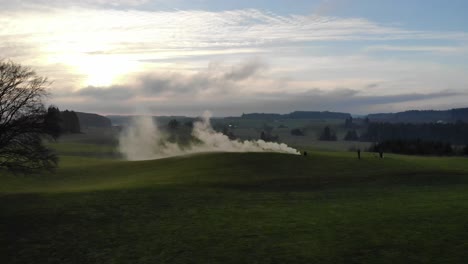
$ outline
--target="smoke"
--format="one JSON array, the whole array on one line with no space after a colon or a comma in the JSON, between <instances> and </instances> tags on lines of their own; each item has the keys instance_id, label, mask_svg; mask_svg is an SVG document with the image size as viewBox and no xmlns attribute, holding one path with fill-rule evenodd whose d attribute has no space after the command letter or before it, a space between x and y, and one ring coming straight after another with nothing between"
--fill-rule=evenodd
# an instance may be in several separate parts
<instances>
[{"instance_id":1,"label":"smoke","mask_svg":"<svg viewBox=\"0 0 468 264\"><path fill-rule=\"evenodd\" d=\"M299 155L300 154L297 150L282 143L266 142L262 140L248 141L231 140L225 135L216 131L212 128L210 123L211 113L205 111L201 120L194 123L192 135L196 142L184 147L178 144L169 142L166 137L158 128L152 117L147 116L135 117L132 123L119 137L119 149L126 159L131 160L147 160L198 153L209 152L273 152L293 154Z\"/></svg>"}]
</instances>

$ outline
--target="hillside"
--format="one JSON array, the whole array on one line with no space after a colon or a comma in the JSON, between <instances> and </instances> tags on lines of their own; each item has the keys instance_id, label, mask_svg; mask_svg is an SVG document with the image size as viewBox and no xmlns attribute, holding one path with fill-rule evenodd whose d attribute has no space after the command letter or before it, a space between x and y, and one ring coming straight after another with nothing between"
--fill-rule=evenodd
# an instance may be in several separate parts
<instances>
[{"instance_id":1,"label":"hillside","mask_svg":"<svg viewBox=\"0 0 468 264\"><path fill-rule=\"evenodd\" d=\"M254 113L242 114L241 118L248 119L341 119L345 119L351 117L351 114L347 113L334 112L324 111L323 112L319 111L294 111L294 112L287 114L260 113Z\"/></svg>"},{"instance_id":2,"label":"hillside","mask_svg":"<svg viewBox=\"0 0 468 264\"><path fill-rule=\"evenodd\" d=\"M463 263L468 257L465 244L468 238L466 223L468 216L468 163L463 158L424 158L389 155L382 161L365 152L363 160L358 161L352 152L310 152L309 157L263 153L206 154L151 161L129 162L110 159L90 158L92 153L111 150L84 144L57 145L62 161L57 173L22 177L0 173L0 263L316 263L440 263L450 257L451 263Z\"/></svg>"},{"instance_id":3,"label":"hillside","mask_svg":"<svg viewBox=\"0 0 468 264\"><path fill-rule=\"evenodd\" d=\"M458 121L468 122L468 108L457 108L459 109L441 110L410 110L402 112L392 113L374 113L367 115L370 121L375 122L406 123L434 123L438 122L447 123L454 123ZM238 117L234 116L223 118L216 118L220 120L224 119L229 120L255 120L259 121L278 120L344 120L353 116L349 113L322 111L295 111L287 114L269 113L245 113ZM187 121L194 120L190 117L180 116L155 116L155 119L162 123L166 123L172 119ZM127 124L131 117L129 116L107 116L116 124Z\"/></svg>"},{"instance_id":4,"label":"hillside","mask_svg":"<svg viewBox=\"0 0 468 264\"><path fill-rule=\"evenodd\" d=\"M460 121L468 122L468 108L461 108L457 109L445 110L440 111L432 110L420 110L422 111L415 110L393 113L369 114L368 117L370 121L375 122L381 122L404 123L432 123L439 122L452 123Z\"/></svg>"},{"instance_id":5,"label":"hillside","mask_svg":"<svg viewBox=\"0 0 468 264\"><path fill-rule=\"evenodd\" d=\"M110 128L112 125L111 121L109 118L96 114L92 113L76 112L76 113L78 117L81 129L96 128Z\"/></svg>"}]
</instances>

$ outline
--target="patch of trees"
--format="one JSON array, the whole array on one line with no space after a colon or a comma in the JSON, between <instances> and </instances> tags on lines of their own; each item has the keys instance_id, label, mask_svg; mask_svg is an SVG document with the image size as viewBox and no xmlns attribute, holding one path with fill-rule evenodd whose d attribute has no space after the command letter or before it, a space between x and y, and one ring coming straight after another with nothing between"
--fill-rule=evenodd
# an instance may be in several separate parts
<instances>
[{"instance_id":1,"label":"patch of trees","mask_svg":"<svg viewBox=\"0 0 468 264\"><path fill-rule=\"evenodd\" d=\"M269 125L265 123L264 122L262 129L265 133L270 134L272 134L274 129L274 127Z\"/></svg>"},{"instance_id":2,"label":"patch of trees","mask_svg":"<svg viewBox=\"0 0 468 264\"><path fill-rule=\"evenodd\" d=\"M359 139L359 138L358 134L356 130L349 130L344 137L343 140L348 141L358 141Z\"/></svg>"},{"instance_id":3,"label":"patch of trees","mask_svg":"<svg viewBox=\"0 0 468 264\"><path fill-rule=\"evenodd\" d=\"M363 118L357 118L349 117L344 120L344 122L343 127L350 130L359 129L365 129L369 123L369 119L367 117Z\"/></svg>"},{"instance_id":4,"label":"patch of trees","mask_svg":"<svg viewBox=\"0 0 468 264\"><path fill-rule=\"evenodd\" d=\"M169 121L167 125L167 131L169 134L169 138L167 139L171 142L176 142L179 136L179 132L178 130L180 126L180 122L175 119L173 119Z\"/></svg>"},{"instance_id":5,"label":"patch of trees","mask_svg":"<svg viewBox=\"0 0 468 264\"><path fill-rule=\"evenodd\" d=\"M184 124L184 126L189 128L193 128L194 124L194 122L189 120L190 121L186 121Z\"/></svg>"},{"instance_id":6,"label":"patch of trees","mask_svg":"<svg viewBox=\"0 0 468 264\"><path fill-rule=\"evenodd\" d=\"M328 126L326 126L323 130L319 137L319 140L324 141L336 141L337 139L336 133Z\"/></svg>"},{"instance_id":7,"label":"patch of trees","mask_svg":"<svg viewBox=\"0 0 468 264\"><path fill-rule=\"evenodd\" d=\"M188 145L192 142L196 141L194 137L193 137L191 133L193 128L193 124L191 121L189 126L181 121L174 119L170 119L165 126L161 127L162 130L166 133L167 133L167 140L170 142L179 144L180 146L184 146Z\"/></svg>"},{"instance_id":8,"label":"patch of trees","mask_svg":"<svg viewBox=\"0 0 468 264\"><path fill-rule=\"evenodd\" d=\"M179 128L180 124L180 122L175 119L173 119L168 122L168 127L169 131L175 131Z\"/></svg>"},{"instance_id":9,"label":"patch of trees","mask_svg":"<svg viewBox=\"0 0 468 264\"><path fill-rule=\"evenodd\" d=\"M59 137L62 132L60 125L61 119L62 121L61 114L58 108L53 106L49 106L44 120L45 130L46 128L46 134L50 135L55 139Z\"/></svg>"},{"instance_id":10,"label":"patch of trees","mask_svg":"<svg viewBox=\"0 0 468 264\"><path fill-rule=\"evenodd\" d=\"M61 133L81 133L81 129L79 120L77 114L73 111L66 110L62 112L61 113L61 119L60 123Z\"/></svg>"},{"instance_id":11,"label":"patch of trees","mask_svg":"<svg viewBox=\"0 0 468 264\"><path fill-rule=\"evenodd\" d=\"M351 117L349 117L345 119L345 125L344 123L345 128L354 128L355 126L353 122L353 118Z\"/></svg>"},{"instance_id":12,"label":"patch of trees","mask_svg":"<svg viewBox=\"0 0 468 264\"><path fill-rule=\"evenodd\" d=\"M293 129L290 131L291 135L296 136L305 136L305 134L303 130L304 129L296 128L294 129Z\"/></svg>"},{"instance_id":13,"label":"patch of trees","mask_svg":"<svg viewBox=\"0 0 468 264\"><path fill-rule=\"evenodd\" d=\"M279 140L279 136L275 135L272 135L270 132L266 131L262 131L260 135L260 139L267 142L277 142Z\"/></svg>"},{"instance_id":14,"label":"patch of trees","mask_svg":"<svg viewBox=\"0 0 468 264\"><path fill-rule=\"evenodd\" d=\"M370 152L377 152L381 151L400 154L415 155L432 155L445 156L458 154L451 144L446 142L438 141L409 140L403 140L386 140L379 143L373 144L370 148Z\"/></svg>"},{"instance_id":15,"label":"patch of trees","mask_svg":"<svg viewBox=\"0 0 468 264\"><path fill-rule=\"evenodd\" d=\"M445 124L433 123L420 124L398 123L371 123L368 126L367 132L362 135L361 140L378 142L376 141L397 140L415 140L419 139L425 141L435 141L448 142L453 144L462 145L468 144L468 123L461 122Z\"/></svg>"},{"instance_id":16,"label":"patch of trees","mask_svg":"<svg viewBox=\"0 0 468 264\"><path fill-rule=\"evenodd\" d=\"M263 124L262 130L260 134L260 139L265 141L268 142L275 142L279 140L279 136L273 134L274 127L271 126L267 124Z\"/></svg>"},{"instance_id":17,"label":"patch of trees","mask_svg":"<svg viewBox=\"0 0 468 264\"><path fill-rule=\"evenodd\" d=\"M363 120L363 124L367 126L370 122L370 119L367 117L366 116Z\"/></svg>"},{"instance_id":18,"label":"patch of trees","mask_svg":"<svg viewBox=\"0 0 468 264\"><path fill-rule=\"evenodd\" d=\"M460 108L458 109L452 109L451 112L452 120L456 121L457 122L459 121L468 122L468 108Z\"/></svg>"},{"instance_id":19,"label":"patch of trees","mask_svg":"<svg viewBox=\"0 0 468 264\"><path fill-rule=\"evenodd\" d=\"M81 128L79 120L77 114L73 111L66 110L61 112L58 107L50 106L47 111L48 120L45 120L53 126L58 123L58 126L49 129L56 129L57 136L60 134L77 133L81 133Z\"/></svg>"},{"instance_id":20,"label":"patch of trees","mask_svg":"<svg viewBox=\"0 0 468 264\"><path fill-rule=\"evenodd\" d=\"M233 140L237 138L234 134L232 130L228 128L230 127L226 126L223 129L222 133L227 136L230 140Z\"/></svg>"}]
</instances>

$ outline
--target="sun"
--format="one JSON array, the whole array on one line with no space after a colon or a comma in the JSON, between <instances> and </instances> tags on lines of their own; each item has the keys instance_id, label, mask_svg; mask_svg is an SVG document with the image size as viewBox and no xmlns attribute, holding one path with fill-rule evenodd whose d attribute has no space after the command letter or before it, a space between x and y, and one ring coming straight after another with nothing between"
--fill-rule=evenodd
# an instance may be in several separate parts
<instances>
[{"instance_id":1,"label":"sun","mask_svg":"<svg viewBox=\"0 0 468 264\"><path fill-rule=\"evenodd\" d=\"M85 86L107 87L119 83L125 76L133 73L138 70L140 64L137 59L128 54L116 53L112 53L112 50L107 43L111 40L93 41L91 37L87 37L89 38L66 35L60 37L60 41L48 44L44 50L50 52L46 58L49 63L56 63L65 65L71 68L73 73L80 76L79 85Z\"/></svg>"},{"instance_id":2,"label":"sun","mask_svg":"<svg viewBox=\"0 0 468 264\"><path fill-rule=\"evenodd\" d=\"M76 56L72 59L68 61L79 75L83 76L81 83L83 86L106 87L117 84L126 76L136 71L138 67L137 62L123 58L110 55L82 55L80 56Z\"/></svg>"},{"instance_id":3,"label":"sun","mask_svg":"<svg viewBox=\"0 0 468 264\"><path fill-rule=\"evenodd\" d=\"M95 56L86 58L78 65L78 69L85 77L84 84L87 86L92 86L101 87L110 86L119 82L125 76L136 70L136 63L125 59L108 56Z\"/></svg>"}]
</instances>

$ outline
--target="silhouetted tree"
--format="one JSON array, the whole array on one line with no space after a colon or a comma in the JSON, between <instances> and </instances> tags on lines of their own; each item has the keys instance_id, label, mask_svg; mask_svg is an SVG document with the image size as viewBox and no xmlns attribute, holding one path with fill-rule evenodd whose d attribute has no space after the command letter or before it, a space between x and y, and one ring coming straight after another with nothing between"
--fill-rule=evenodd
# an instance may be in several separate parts
<instances>
[{"instance_id":1,"label":"silhouetted tree","mask_svg":"<svg viewBox=\"0 0 468 264\"><path fill-rule=\"evenodd\" d=\"M47 88L48 82L46 78L38 76L34 71L27 67L11 62L0 62L0 167L13 171L29 172L41 169L51 169L55 167L57 163L57 158L55 154L43 144L43 137L53 137L57 135L55 131L49 125L50 119L46 122L47 112L42 101L47 95Z\"/></svg>"},{"instance_id":2,"label":"silhouetted tree","mask_svg":"<svg viewBox=\"0 0 468 264\"><path fill-rule=\"evenodd\" d=\"M326 126L323 131L321 135L319 136L319 140L326 141L336 141L337 139L336 134L331 130L329 126Z\"/></svg>"}]
</instances>

